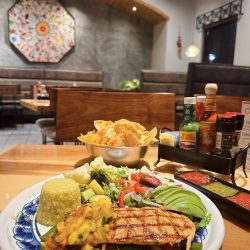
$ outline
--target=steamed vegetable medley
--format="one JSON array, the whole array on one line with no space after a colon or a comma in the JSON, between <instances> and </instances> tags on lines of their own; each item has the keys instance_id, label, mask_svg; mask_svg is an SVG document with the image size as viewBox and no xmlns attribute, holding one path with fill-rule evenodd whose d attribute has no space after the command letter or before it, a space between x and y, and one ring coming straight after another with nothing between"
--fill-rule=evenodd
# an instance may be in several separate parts
<instances>
[{"instance_id":1,"label":"steamed vegetable medley","mask_svg":"<svg viewBox=\"0 0 250 250\"><path fill-rule=\"evenodd\" d=\"M125 167L117 168L110 165L106 165L100 156L89 164L86 164L70 172L64 174L64 177L72 179L79 183L81 199L81 203L87 205L89 213L95 213L97 210L90 212L93 208L91 204L105 203L105 201L112 203L112 207L124 208L125 207L160 207L164 206L165 209L184 214L194 222L197 228L206 226L210 221L211 215L208 213L199 196L194 193L183 188L172 180L160 174L155 174L144 166L141 170L129 169ZM103 220L109 220L107 223L112 220L112 216L107 214L101 221L106 224ZM49 237L53 236L55 230L55 226L52 232L48 232ZM42 240L45 241L48 237L44 236ZM104 214L109 212L104 209ZM98 237L102 237L101 232Z\"/></svg>"}]
</instances>

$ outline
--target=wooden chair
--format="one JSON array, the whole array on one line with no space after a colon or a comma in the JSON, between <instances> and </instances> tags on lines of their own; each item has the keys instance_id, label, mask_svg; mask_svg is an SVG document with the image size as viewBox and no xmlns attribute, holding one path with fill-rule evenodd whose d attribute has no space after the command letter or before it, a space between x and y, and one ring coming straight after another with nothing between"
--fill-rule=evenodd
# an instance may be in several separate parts
<instances>
[{"instance_id":1,"label":"wooden chair","mask_svg":"<svg viewBox=\"0 0 250 250\"><path fill-rule=\"evenodd\" d=\"M47 144L48 142L52 142L56 144L60 144L61 142L56 141L56 122L55 118L54 118L48 117L50 118L41 118L35 121L36 125L40 128L42 135L42 142L43 144ZM56 87L52 86L47 86L47 90L49 94L50 100L50 108L53 113L57 112L56 111L57 103L57 94L60 89L78 91L82 90L89 91L98 91L102 90L102 87L85 87L65 86L60 86ZM52 140L50 141L46 140L48 136Z\"/></svg>"},{"instance_id":2,"label":"wooden chair","mask_svg":"<svg viewBox=\"0 0 250 250\"><path fill-rule=\"evenodd\" d=\"M175 124L175 94L169 93L152 93L130 92L86 91L80 91L64 90L62 89L58 91L56 115L56 133L55 140L58 142L77 141L77 137L82 133L84 134L94 129L93 122L100 119L113 121L124 118L140 123L145 126L148 130L153 128L155 126L159 129L162 127L167 127L174 130Z\"/></svg>"}]
</instances>

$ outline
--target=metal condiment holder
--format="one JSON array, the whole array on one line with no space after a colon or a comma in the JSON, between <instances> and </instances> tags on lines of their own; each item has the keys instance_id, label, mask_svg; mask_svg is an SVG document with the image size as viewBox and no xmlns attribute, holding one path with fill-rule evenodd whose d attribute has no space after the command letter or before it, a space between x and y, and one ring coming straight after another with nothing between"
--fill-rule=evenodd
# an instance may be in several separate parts
<instances>
[{"instance_id":1,"label":"metal condiment holder","mask_svg":"<svg viewBox=\"0 0 250 250\"><path fill-rule=\"evenodd\" d=\"M235 170L241 166L243 167L243 171L247 179L247 174L245 169L246 165L247 151L250 146L248 143L244 148L241 148L233 157L229 158L216 155L200 153L180 148L159 144L158 151L158 159L155 166L160 162L160 159L164 159L184 164L202 168L211 171L219 173L226 175L231 175L231 179L233 184L237 186L235 179Z\"/></svg>"}]
</instances>

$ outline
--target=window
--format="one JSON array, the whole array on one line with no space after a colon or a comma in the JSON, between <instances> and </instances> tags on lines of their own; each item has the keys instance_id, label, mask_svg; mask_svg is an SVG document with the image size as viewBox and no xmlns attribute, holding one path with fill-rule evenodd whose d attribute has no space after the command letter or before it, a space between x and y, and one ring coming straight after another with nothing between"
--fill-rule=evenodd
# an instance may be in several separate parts
<instances>
[{"instance_id":1,"label":"window","mask_svg":"<svg viewBox=\"0 0 250 250\"><path fill-rule=\"evenodd\" d=\"M233 64L234 58L235 43L237 24L237 18L232 19L226 22L217 24L215 27L214 23L212 26L206 27L205 26L204 33L204 39L203 62L212 63L214 63Z\"/></svg>"}]
</instances>

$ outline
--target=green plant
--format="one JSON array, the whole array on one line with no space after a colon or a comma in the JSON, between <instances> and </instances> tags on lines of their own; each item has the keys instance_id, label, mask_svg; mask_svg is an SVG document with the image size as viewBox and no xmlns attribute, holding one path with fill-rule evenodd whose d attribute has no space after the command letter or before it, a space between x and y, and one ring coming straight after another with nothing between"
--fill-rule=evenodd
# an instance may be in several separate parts
<instances>
[{"instance_id":1,"label":"green plant","mask_svg":"<svg viewBox=\"0 0 250 250\"><path fill-rule=\"evenodd\" d=\"M119 85L121 90L125 91L129 91L134 90L139 88L140 83L139 79L135 78L131 80L125 80L120 82Z\"/></svg>"}]
</instances>

